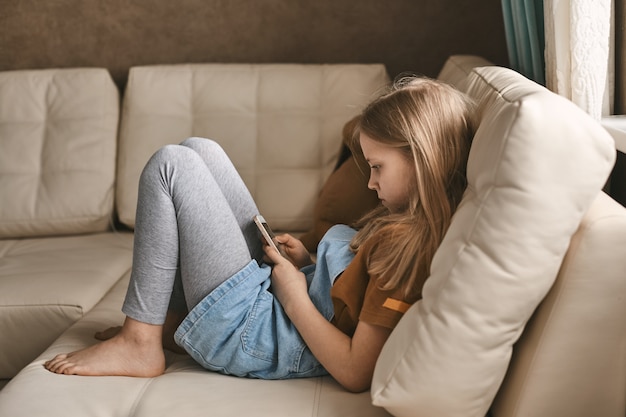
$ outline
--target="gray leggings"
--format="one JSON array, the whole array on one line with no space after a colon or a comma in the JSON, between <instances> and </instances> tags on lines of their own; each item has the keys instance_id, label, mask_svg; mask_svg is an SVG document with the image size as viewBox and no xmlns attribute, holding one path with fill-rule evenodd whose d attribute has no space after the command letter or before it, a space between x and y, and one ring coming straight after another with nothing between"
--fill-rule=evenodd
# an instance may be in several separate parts
<instances>
[{"instance_id":1,"label":"gray leggings","mask_svg":"<svg viewBox=\"0 0 626 417\"><path fill-rule=\"evenodd\" d=\"M262 246L253 219L258 210L248 190L228 157L216 142L200 138L190 138L178 145L168 145L157 151L147 163L140 177L131 279L122 311L131 318L146 323L159 325L164 323L168 307L177 310L191 309L215 288L254 259L259 260L263 257Z\"/></svg>"}]
</instances>

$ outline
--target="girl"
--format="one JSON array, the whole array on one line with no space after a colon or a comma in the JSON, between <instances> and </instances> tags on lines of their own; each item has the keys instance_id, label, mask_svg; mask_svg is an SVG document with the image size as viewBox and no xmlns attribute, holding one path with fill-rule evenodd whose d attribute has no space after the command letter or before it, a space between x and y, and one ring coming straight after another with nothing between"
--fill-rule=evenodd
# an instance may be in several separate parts
<instances>
[{"instance_id":1,"label":"girl","mask_svg":"<svg viewBox=\"0 0 626 417\"><path fill-rule=\"evenodd\" d=\"M44 364L47 369L60 374L154 376L165 372L164 346L172 346L171 338L205 368L234 375L270 379L318 376L329 373L348 390L357 392L369 389L376 360L387 338L408 307L420 298L431 261L465 189L465 165L473 131L471 107L464 95L446 85L426 78L409 78L396 83L390 90L367 106L362 113L353 144L354 152L361 152L371 169L368 187L376 191L382 204L353 228L340 224L330 229L318 246L316 265L301 242L288 234L277 237L287 257L262 244L252 219L258 211L248 191L224 152L214 141L196 138L160 149L146 165L140 181L132 275L123 310L127 317L119 332L101 343L73 353L59 355Z\"/></svg>"}]
</instances>

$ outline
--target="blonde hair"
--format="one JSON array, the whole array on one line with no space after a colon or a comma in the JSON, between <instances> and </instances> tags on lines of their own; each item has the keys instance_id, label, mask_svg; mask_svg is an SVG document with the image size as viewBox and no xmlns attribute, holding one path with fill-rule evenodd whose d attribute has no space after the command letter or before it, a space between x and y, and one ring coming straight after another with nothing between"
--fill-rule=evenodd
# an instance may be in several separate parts
<instances>
[{"instance_id":1,"label":"blonde hair","mask_svg":"<svg viewBox=\"0 0 626 417\"><path fill-rule=\"evenodd\" d=\"M362 113L351 144L352 151L361 153L358 137L361 132L377 142L396 148L414 163L415 181L411 188L408 207L403 213L393 213L381 206L363 217L356 225L359 230L351 242L351 247L355 252L370 236L379 235L379 242L371 257L368 267L369 274L378 278L380 288L387 290L402 290L406 297L419 295L423 281L427 278L434 253L441 242L466 186L465 170L470 144L474 133L473 106L467 97L450 86L432 79L421 77L408 77L395 82L388 91L369 104Z\"/></svg>"}]
</instances>

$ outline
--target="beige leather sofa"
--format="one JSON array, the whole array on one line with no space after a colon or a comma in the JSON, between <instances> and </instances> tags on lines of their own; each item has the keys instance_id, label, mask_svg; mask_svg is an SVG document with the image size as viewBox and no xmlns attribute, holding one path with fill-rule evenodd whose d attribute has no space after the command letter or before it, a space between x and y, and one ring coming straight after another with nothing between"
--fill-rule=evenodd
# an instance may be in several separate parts
<instances>
[{"instance_id":1,"label":"beige leather sofa","mask_svg":"<svg viewBox=\"0 0 626 417\"><path fill-rule=\"evenodd\" d=\"M508 69L492 67L476 56L453 56L446 63L438 77L467 92L478 104L480 122L468 163L469 189L435 258L422 300L407 312L379 357L371 392L350 395L329 377L286 381L264 381L235 378L205 371L184 355L168 354L166 374L156 378L58 376L43 369L42 362L56 354L94 344L93 332L122 322L121 306L132 260L132 231L138 174L150 154L162 145L193 136L211 137L223 144L257 200L261 211L276 229L302 233L312 226L313 208L318 192L333 169L339 150L341 128L389 79L380 65L188 65L132 68L122 100L105 70L90 69L0 72L0 378L10 380L0 392L0 416L365 416L569 416L625 416L626 401L626 210L601 191L616 157L612 136L575 106Z\"/></svg>"}]
</instances>

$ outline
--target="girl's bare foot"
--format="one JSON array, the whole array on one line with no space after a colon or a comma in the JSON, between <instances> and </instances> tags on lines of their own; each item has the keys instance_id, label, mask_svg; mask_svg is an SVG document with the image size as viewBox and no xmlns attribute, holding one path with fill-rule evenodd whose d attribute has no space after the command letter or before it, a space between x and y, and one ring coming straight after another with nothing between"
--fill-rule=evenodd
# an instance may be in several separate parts
<instances>
[{"instance_id":1,"label":"girl's bare foot","mask_svg":"<svg viewBox=\"0 0 626 417\"><path fill-rule=\"evenodd\" d=\"M97 340L104 341L110 339L120 333L122 326L115 326L106 329L102 331L96 332L94 336Z\"/></svg>"},{"instance_id":2,"label":"girl's bare foot","mask_svg":"<svg viewBox=\"0 0 626 417\"><path fill-rule=\"evenodd\" d=\"M69 354L60 354L44 364L45 368L54 373L63 374L100 376L109 375L145 377L153 377L163 374L165 367L165 358L161 342L162 327L143 323L127 318L123 327L116 335L101 343Z\"/></svg>"},{"instance_id":3,"label":"girl's bare foot","mask_svg":"<svg viewBox=\"0 0 626 417\"><path fill-rule=\"evenodd\" d=\"M182 321L186 316L187 312L176 312L169 309L163 326L163 331L162 342L163 348L178 354L187 354L187 352L175 342L174 337L175 332ZM119 334L122 329L122 326L114 326L95 333L94 337L98 340L104 341L110 339Z\"/></svg>"}]
</instances>

